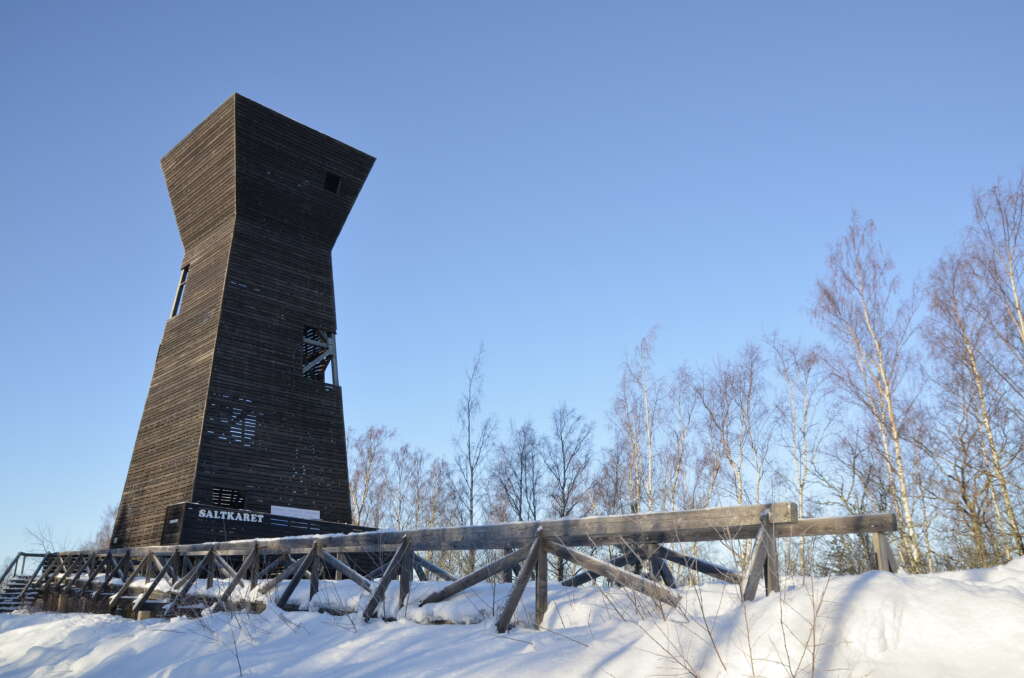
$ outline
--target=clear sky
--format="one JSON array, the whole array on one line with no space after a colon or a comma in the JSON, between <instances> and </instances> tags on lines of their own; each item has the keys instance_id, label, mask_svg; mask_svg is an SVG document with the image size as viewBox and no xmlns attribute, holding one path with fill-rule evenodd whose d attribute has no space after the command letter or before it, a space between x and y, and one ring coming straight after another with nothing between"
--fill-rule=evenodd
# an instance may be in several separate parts
<instances>
[{"instance_id":1,"label":"clear sky","mask_svg":"<svg viewBox=\"0 0 1024 678\"><path fill-rule=\"evenodd\" d=\"M72 545L93 532L103 507L118 501L183 253L158 163L163 154L235 90L379 158L333 252L347 424L385 424L432 452L449 454L463 372L480 341L486 345L485 409L505 418L542 420L562 400L604 423L624 356L652 325L660 328L658 355L663 367L703 364L775 329L793 338L814 336L806 314L829 242L842 232L853 208L878 222L881 237L910 281L955 243L970 217L970 192L1024 166L1021 3L669 3L521 2L117 3L4 2L0 8L2 275L0 349L0 556L26 545L23 528L48 523Z\"/></svg>"}]
</instances>

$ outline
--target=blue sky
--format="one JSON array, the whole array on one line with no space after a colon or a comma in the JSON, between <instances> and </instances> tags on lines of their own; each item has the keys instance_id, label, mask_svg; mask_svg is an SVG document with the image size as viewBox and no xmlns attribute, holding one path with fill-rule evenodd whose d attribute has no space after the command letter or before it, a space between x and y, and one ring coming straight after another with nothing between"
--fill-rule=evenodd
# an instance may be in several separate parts
<instances>
[{"instance_id":1,"label":"blue sky","mask_svg":"<svg viewBox=\"0 0 1024 678\"><path fill-rule=\"evenodd\" d=\"M0 7L0 83L4 104L0 131L4 274L0 343L1 555L26 545L23 528L48 523L72 545L93 531L103 507L118 500L178 272L181 250L158 159L235 90L379 158L334 251L346 417L351 427L386 424L431 452L448 454L463 372L480 342L486 345L485 409L505 418L541 420L563 400L603 423L625 355L651 326L658 325L660 365L703 364L775 329L792 338L814 338L806 311L830 241L840 235L854 209L878 222L881 237L908 281L921 276L970 221L970 192L1022 168L1022 11L1019 3L719 3L206 3L7 3Z\"/></svg>"}]
</instances>

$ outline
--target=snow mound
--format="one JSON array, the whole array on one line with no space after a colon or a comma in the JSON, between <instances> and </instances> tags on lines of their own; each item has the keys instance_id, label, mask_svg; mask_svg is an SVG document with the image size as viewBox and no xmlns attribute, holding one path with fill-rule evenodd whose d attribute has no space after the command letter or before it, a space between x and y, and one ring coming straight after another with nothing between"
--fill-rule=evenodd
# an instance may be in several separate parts
<instances>
[{"instance_id":1,"label":"snow mound","mask_svg":"<svg viewBox=\"0 0 1024 678\"><path fill-rule=\"evenodd\" d=\"M717 583L679 590L684 599L677 610L667 610L627 591L589 586L573 589L551 585L551 604L539 631L527 627L533 608L532 590L528 588L516 616L521 625L503 637L494 632L493 619L502 606L510 584L481 584L447 601L420 607L418 602L444 584L415 583L408 608L397 610L397 586L389 588L386 610L399 621L364 623L359 615L343 613L360 609L367 594L350 582L323 581L312 606L337 613L284 612L274 606L259 614L214 613L201 618L135 621L104 615L37 613L0 615L0 677L247 676L482 676L510 673L526 676L615 676L694 675L713 677L754 676L1019 676L1024 658L1024 558L997 568L926 575L896 575L876 571L857 576L786 581L783 592L741 605L736 587ZM300 585L293 600L306 600Z\"/></svg>"}]
</instances>

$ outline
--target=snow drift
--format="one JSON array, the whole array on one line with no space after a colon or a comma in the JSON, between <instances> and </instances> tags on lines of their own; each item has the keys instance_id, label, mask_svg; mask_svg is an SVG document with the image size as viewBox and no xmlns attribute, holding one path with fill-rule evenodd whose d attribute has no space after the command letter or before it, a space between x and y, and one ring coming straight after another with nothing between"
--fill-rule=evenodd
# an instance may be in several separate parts
<instances>
[{"instance_id":1,"label":"snow drift","mask_svg":"<svg viewBox=\"0 0 1024 678\"><path fill-rule=\"evenodd\" d=\"M366 594L349 582L324 582L313 604L336 613L284 612L272 606L261 614L215 613L200 618L136 621L105 615L37 613L0 615L0 676L186 677L199 676L481 676L513 672L525 676L790 676L1019 676L1024 658L1024 558L1001 567L930 575L895 575L876 571L861 575L786 582L782 592L741 605L737 587L716 583L681 589L683 603L671 611L627 591L591 586L573 589L551 585L550 606L540 631L522 625L506 635L496 635L492 623L511 585L481 584L447 601L421 607L416 603L443 583L414 583L411 606L398 611L390 594L387 607L400 621L364 623L356 613ZM518 614L525 621L532 612L532 593L527 590Z\"/></svg>"}]
</instances>

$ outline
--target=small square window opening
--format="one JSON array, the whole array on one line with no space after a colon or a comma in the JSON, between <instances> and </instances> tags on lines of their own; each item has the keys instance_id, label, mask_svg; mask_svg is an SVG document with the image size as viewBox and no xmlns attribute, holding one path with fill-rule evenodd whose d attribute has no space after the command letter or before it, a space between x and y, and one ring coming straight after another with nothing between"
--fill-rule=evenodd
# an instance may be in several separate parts
<instances>
[{"instance_id":1,"label":"small square window opening","mask_svg":"<svg viewBox=\"0 0 1024 678\"><path fill-rule=\"evenodd\" d=\"M324 185L324 189L333 193L337 193L340 186L340 176L331 172L327 172L325 176Z\"/></svg>"}]
</instances>

